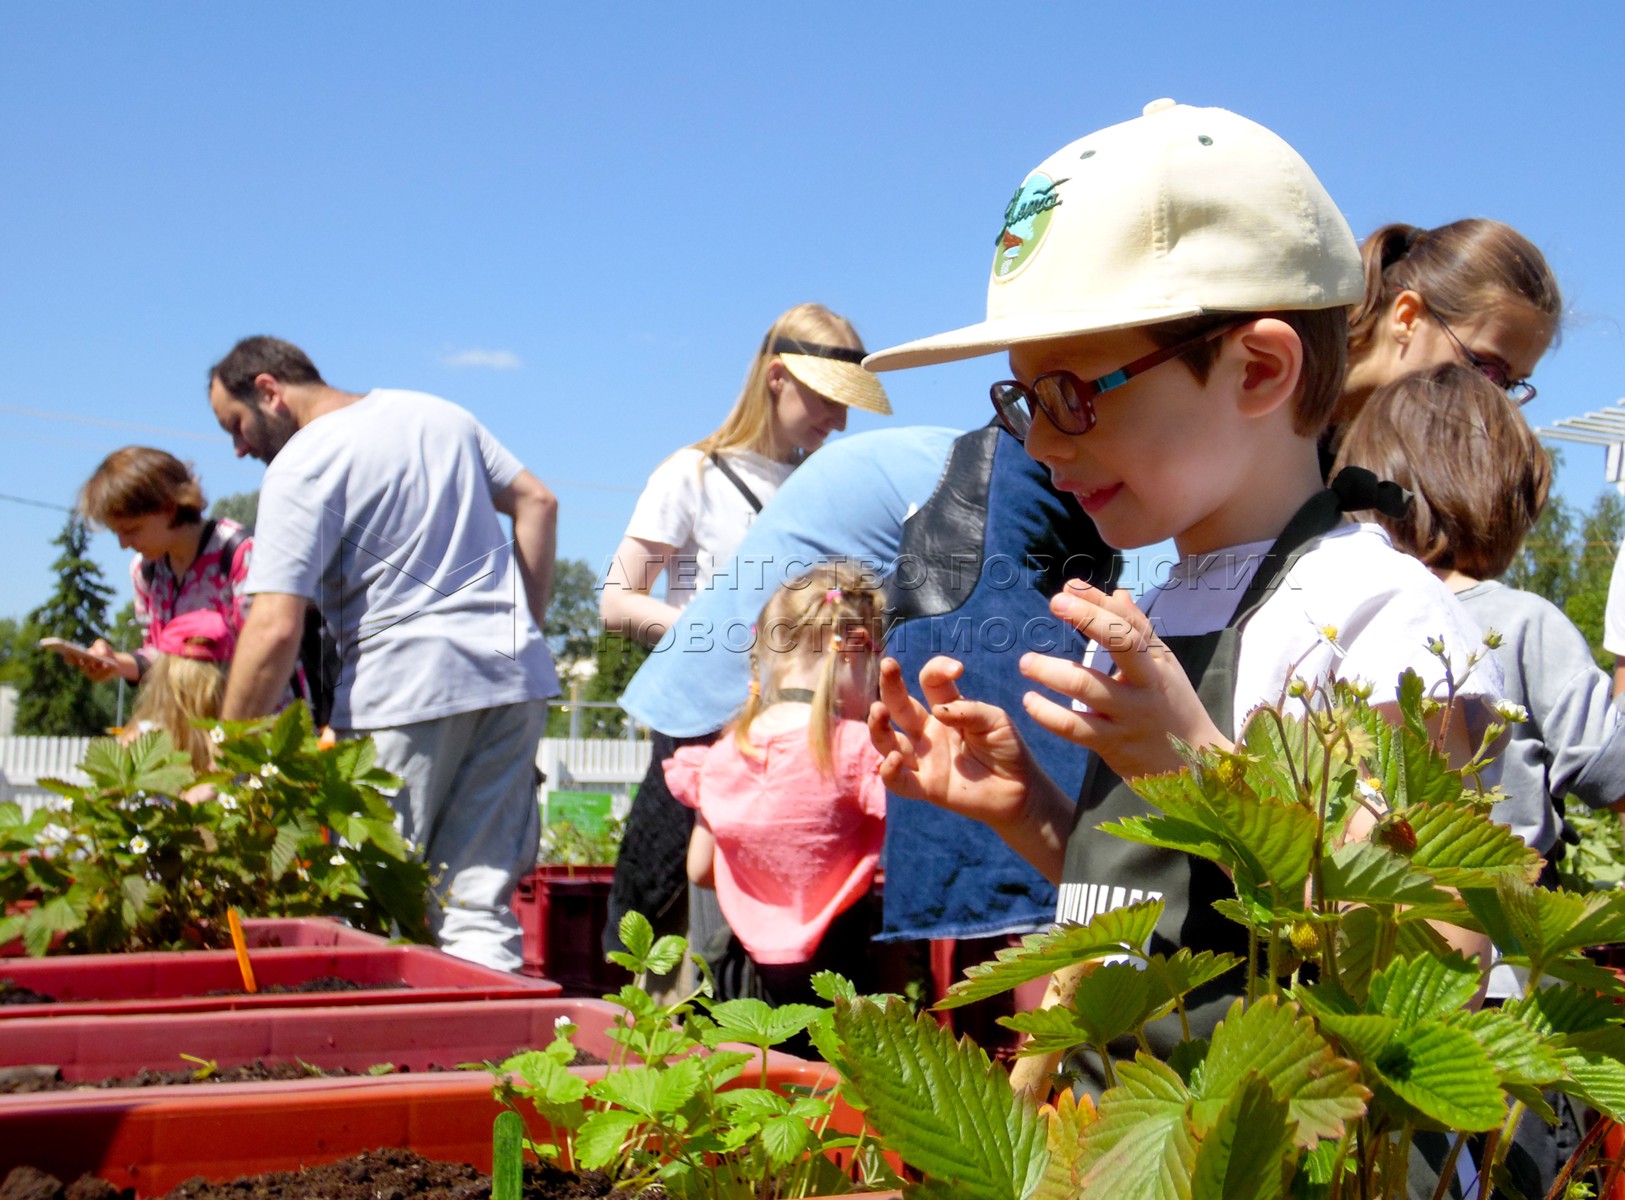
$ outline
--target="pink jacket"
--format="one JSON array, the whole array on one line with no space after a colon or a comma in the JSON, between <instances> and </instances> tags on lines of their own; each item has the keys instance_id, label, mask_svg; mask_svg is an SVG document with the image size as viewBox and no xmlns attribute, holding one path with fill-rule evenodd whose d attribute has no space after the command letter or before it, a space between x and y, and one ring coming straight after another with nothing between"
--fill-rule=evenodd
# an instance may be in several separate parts
<instances>
[{"instance_id":1,"label":"pink jacket","mask_svg":"<svg viewBox=\"0 0 1625 1200\"><path fill-rule=\"evenodd\" d=\"M756 742L764 757L758 761L741 754L729 732L711 746L685 746L663 764L671 795L701 813L716 838L716 889L721 910L752 959L763 964L791 964L810 959L833 919L869 890L884 838L885 791L878 774L880 760L862 723L842 719L837 725L833 742L834 777L822 776L813 761L805 727L771 735Z\"/></svg>"}]
</instances>

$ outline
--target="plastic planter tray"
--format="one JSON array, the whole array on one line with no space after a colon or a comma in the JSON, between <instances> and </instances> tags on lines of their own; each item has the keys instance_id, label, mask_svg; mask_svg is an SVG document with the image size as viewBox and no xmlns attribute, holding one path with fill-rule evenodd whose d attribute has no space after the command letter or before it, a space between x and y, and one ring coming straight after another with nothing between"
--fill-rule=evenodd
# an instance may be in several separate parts
<instances>
[{"instance_id":1,"label":"plastic planter tray","mask_svg":"<svg viewBox=\"0 0 1625 1200\"><path fill-rule=\"evenodd\" d=\"M335 919L326 917L305 917L301 918L252 918L243 921L245 940L250 949L281 947L377 946L389 944L387 939L349 926ZM0 958L23 957L25 953L21 939L15 939L0 946Z\"/></svg>"},{"instance_id":2,"label":"plastic planter tray","mask_svg":"<svg viewBox=\"0 0 1625 1200\"><path fill-rule=\"evenodd\" d=\"M133 1089L96 1097L81 1093L34 1097L31 1104L0 1103L0 1177L18 1164L39 1167L67 1182L89 1172L145 1197L160 1195L197 1174L217 1181L335 1160L380 1147L404 1147L434 1159L468 1163L489 1172L492 1122L502 1106L493 1098L490 1077L481 1073L456 1073L409 1080L326 1081ZM770 1059L767 1082L774 1087L831 1088L836 1080L832 1068L774 1054ZM530 1138L551 1141L552 1130L525 1105ZM856 1129L851 1112L837 1104L836 1128ZM740 1083L754 1086L757 1075L748 1071ZM588 1076L601 1075L603 1067L582 1068Z\"/></svg>"},{"instance_id":3,"label":"plastic planter tray","mask_svg":"<svg viewBox=\"0 0 1625 1200\"><path fill-rule=\"evenodd\" d=\"M615 868L611 866L570 867L553 865L537 867L518 884L512 904L521 926L523 941L523 974L557 980L566 995L599 996L616 990L632 979L625 970L607 961L603 949L603 934L608 921L609 897Z\"/></svg>"},{"instance_id":4,"label":"plastic planter tray","mask_svg":"<svg viewBox=\"0 0 1625 1200\"><path fill-rule=\"evenodd\" d=\"M250 918L242 921L246 944L251 949L371 946L389 945L388 939L350 926L329 917L305 917L301 918Z\"/></svg>"},{"instance_id":5,"label":"plastic planter tray","mask_svg":"<svg viewBox=\"0 0 1625 1200\"><path fill-rule=\"evenodd\" d=\"M622 1010L603 1001L545 999L328 1008L259 1009L236 1012L53 1017L0 1022L0 1065L49 1064L60 1069L65 1079L80 1082L133 1074L144 1069L173 1070L189 1066L182 1054L230 1068L260 1059L362 1071L384 1062L414 1073L472 1062L498 1061L523 1048L541 1049L553 1041L555 1022L563 1017L579 1027L573 1041L581 1050L607 1060L617 1051L606 1032ZM163 1085L169 1090L195 1090L207 1094L244 1087L281 1087L282 1083L214 1083L203 1085ZM63 1093L0 1095L0 1108L30 1103ZM331 1083L375 1083L389 1076L334 1079Z\"/></svg>"},{"instance_id":6,"label":"plastic planter tray","mask_svg":"<svg viewBox=\"0 0 1625 1200\"><path fill-rule=\"evenodd\" d=\"M366 1004L413 1004L455 1000L522 999L557 995L560 987L548 980L527 978L473 964L428 947L383 945L268 949L255 952L251 959L258 986L295 985L332 975L363 984L390 985L344 992L208 995L211 991L240 989L243 983L232 951L205 951L73 956L8 961L0 966L0 978L59 999L53 1004L0 1006L0 1021L69 1014L84 1015L148 1012L195 1012L276 1007L324 1007Z\"/></svg>"}]
</instances>

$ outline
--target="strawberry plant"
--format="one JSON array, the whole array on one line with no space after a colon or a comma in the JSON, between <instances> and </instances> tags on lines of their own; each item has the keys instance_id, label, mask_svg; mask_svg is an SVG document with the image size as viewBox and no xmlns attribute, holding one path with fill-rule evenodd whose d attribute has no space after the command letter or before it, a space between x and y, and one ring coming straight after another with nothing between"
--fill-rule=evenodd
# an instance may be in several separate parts
<instances>
[{"instance_id":1,"label":"strawberry plant","mask_svg":"<svg viewBox=\"0 0 1625 1200\"><path fill-rule=\"evenodd\" d=\"M298 703L273 719L214 728L214 769L199 774L164 732L144 734L127 745L110 738L93 741L82 765L88 785L42 780L67 803L24 818L19 806L0 803L0 901L7 909L28 898L35 905L0 918L0 944L20 936L29 954L42 955L58 940L62 950L99 952L229 945L227 910L260 916L336 915L361 928L427 940L425 905L430 876L395 829L393 812L381 789L398 785L396 778L376 767L370 738L320 747L305 707Z\"/></svg>"},{"instance_id":2,"label":"strawberry plant","mask_svg":"<svg viewBox=\"0 0 1625 1200\"><path fill-rule=\"evenodd\" d=\"M634 981L606 999L623 1009L624 1021L609 1031L619 1050L604 1078L592 1083L566 1069L574 1059L573 1026L562 1023L551 1046L512 1057L499 1066L498 1096L511 1103L528 1100L557 1132L557 1143L526 1143L540 1157L567 1168L603 1171L623 1191L636 1193L657 1184L680 1200L758 1200L851 1193L858 1185L828 1157L835 1150L853 1151L871 1185L897 1186L870 1142L829 1131L830 1101L815 1094L781 1095L767 1086L768 1050L811 1027L815 1038L829 1045L832 1010L810 1005L770 1006L754 998L715 1002L707 997L708 987L677 1003L660 1005L644 990L651 976L672 971L686 946L679 936L654 937L646 918L631 912L618 927L626 950L609 956L634 974ZM837 976L822 979L822 990L852 992Z\"/></svg>"},{"instance_id":3,"label":"strawberry plant","mask_svg":"<svg viewBox=\"0 0 1625 1200\"><path fill-rule=\"evenodd\" d=\"M1182 749L1183 770L1133 781L1152 812L1103 827L1105 833L1207 859L1223 868L1236 893L1216 906L1245 931L1248 954L1147 951L1163 902L1150 899L1036 936L969 973L938 1007L962 1005L1059 971L1072 991L1052 1007L1003 1020L1028 1036L1022 1054L1092 1060L1105 1087L1095 1096L1016 1087L1002 1066L894 1000L839 999L834 1020L847 1086L882 1141L924 1177L905 1196L965 1200L1047 1200L1065 1197L1403 1197L1415 1138L1444 1134L1437 1197L1458 1173L1477 1177L1480 1197L1514 1191L1504 1165L1514 1129L1527 1112L1552 1121L1551 1095L1562 1092L1614 1119L1625 1119L1625 1036L1619 979L1584 957L1586 947L1625 941L1625 895L1538 890L1539 857L1491 819L1491 747L1517 712L1500 707L1469 762L1454 767L1441 748L1454 694L1437 701L1407 672L1393 724L1367 702L1364 685L1295 682L1288 698L1254 713L1234 751ZM1235 997L1210 1037L1192 1037L1185 1007L1194 990L1222 979ZM1477 1006L1493 959L1521 971L1523 992L1494 1008ZM1488 935L1494 953L1469 958L1445 940L1451 930ZM1173 1052L1154 1056L1146 1030L1174 1022ZM1576 1157L1596 1153L1592 1137Z\"/></svg>"}]
</instances>

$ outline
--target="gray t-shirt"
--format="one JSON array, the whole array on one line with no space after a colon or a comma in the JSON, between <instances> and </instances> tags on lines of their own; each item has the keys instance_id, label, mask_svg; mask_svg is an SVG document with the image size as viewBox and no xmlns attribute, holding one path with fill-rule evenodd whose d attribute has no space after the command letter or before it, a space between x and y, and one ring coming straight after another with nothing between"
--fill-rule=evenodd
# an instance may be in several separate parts
<instances>
[{"instance_id":1,"label":"gray t-shirt","mask_svg":"<svg viewBox=\"0 0 1625 1200\"><path fill-rule=\"evenodd\" d=\"M253 558L245 590L300 595L315 603L336 637L342 662L332 721L336 729L382 729L559 693L550 652L530 613L508 530L491 501L523 468L467 411L434 396L401 390L375 390L342 409L321 416L296 433L267 468L261 488Z\"/></svg>"},{"instance_id":2,"label":"gray t-shirt","mask_svg":"<svg viewBox=\"0 0 1625 1200\"><path fill-rule=\"evenodd\" d=\"M1456 594L1483 630L1495 629L1504 640L1495 655L1504 673L1504 697L1527 708L1530 720L1510 726L1510 737L1500 756L1502 767L1500 785L1507 797L1492 811L1495 820L1511 828L1527 844L1545 854L1554 846L1561 828L1553 797L1573 797L1593 808L1605 807L1625 796L1625 742L1620 739L1621 713L1612 702L1610 678L1597 667L1584 637L1557 607L1538 596L1486 580Z\"/></svg>"}]
</instances>

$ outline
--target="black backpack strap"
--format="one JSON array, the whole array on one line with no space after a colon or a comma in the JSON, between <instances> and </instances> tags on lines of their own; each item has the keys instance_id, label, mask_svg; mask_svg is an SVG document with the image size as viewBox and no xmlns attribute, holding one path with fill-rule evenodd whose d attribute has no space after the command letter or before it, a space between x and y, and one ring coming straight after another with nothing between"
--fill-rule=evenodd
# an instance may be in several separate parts
<instances>
[{"instance_id":1,"label":"black backpack strap","mask_svg":"<svg viewBox=\"0 0 1625 1200\"><path fill-rule=\"evenodd\" d=\"M241 546L252 538L252 532L245 528L240 527L223 539L220 560L220 570L228 579L238 550ZM207 532L203 544L206 545L208 536L213 534L214 521Z\"/></svg>"},{"instance_id":2,"label":"black backpack strap","mask_svg":"<svg viewBox=\"0 0 1625 1200\"><path fill-rule=\"evenodd\" d=\"M732 467L727 464L717 452L713 451L709 453L709 459L717 468L734 486L747 501L756 513L761 513L763 504Z\"/></svg>"}]
</instances>

